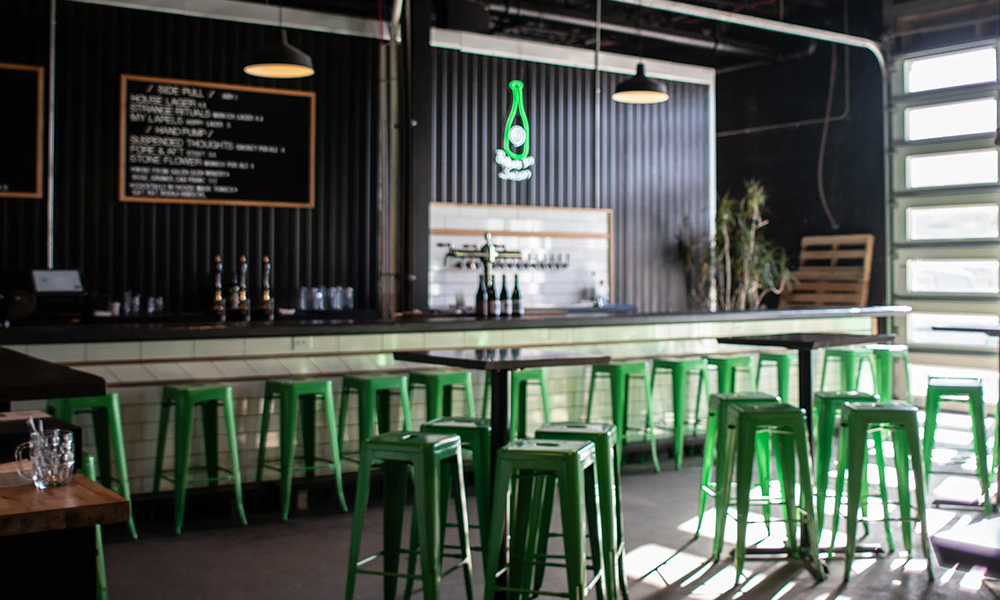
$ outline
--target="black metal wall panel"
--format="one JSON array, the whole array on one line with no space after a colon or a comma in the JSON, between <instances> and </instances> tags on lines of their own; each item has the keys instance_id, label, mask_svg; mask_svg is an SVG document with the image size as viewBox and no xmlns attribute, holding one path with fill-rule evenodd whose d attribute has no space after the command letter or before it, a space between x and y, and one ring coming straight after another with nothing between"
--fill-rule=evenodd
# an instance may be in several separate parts
<instances>
[{"instance_id":1,"label":"black metal wall panel","mask_svg":"<svg viewBox=\"0 0 1000 600\"><path fill-rule=\"evenodd\" d=\"M289 31L289 40L313 56L317 74L313 78L276 83L243 75L240 62L255 48L278 37L276 28L61 1L58 5L57 56L55 237L56 267L82 269L93 292L119 297L124 290L165 297L168 311L203 309L212 255L222 253L227 269L234 270L239 254L247 254L251 264L251 289L259 289L260 260L267 253L274 263L274 283L280 305L295 305L299 285L352 285L360 308L376 304L375 213L375 148L377 64L377 41L311 32ZM312 90L317 93L316 208L302 209L118 203L117 196L119 77L123 73ZM44 229L28 214L5 220L4 252L44 238ZM41 266L34 253L6 262L6 271ZM0 38L24 38L24 33L0 21ZM14 0L13 4L37 4L32 0Z\"/></svg>"},{"instance_id":2,"label":"black metal wall panel","mask_svg":"<svg viewBox=\"0 0 1000 600\"><path fill-rule=\"evenodd\" d=\"M677 252L679 238L686 227L696 235L708 235L713 200L710 196L710 98L708 86L668 82L671 100L661 105L631 106L611 102L610 93L623 76L602 73L601 182L600 206L595 196L594 117L594 74L591 70L519 61L435 48L433 73L435 101L433 154L435 168L431 174L432 200L439 202L524 205L613 209L614 218L614 281L617 301L635 303L640 310L653 312L683 310L689 307L683 267ZM499 180L493 153L501 146L504 127L511 103L509 80L524 80L526 112L531 131L531 153L537 160L530 180L516 183Z\"/></svg>"}]
</instances>

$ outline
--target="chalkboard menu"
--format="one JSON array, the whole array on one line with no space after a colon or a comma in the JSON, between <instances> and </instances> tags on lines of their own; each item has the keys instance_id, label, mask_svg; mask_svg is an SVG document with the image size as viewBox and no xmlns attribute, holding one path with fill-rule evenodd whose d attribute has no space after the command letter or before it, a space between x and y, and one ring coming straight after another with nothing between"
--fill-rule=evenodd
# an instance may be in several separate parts
<instances>
[{"instance_id":1,"label":"chalkboard menu","mask_svg":"<svg viewBox=\"0 0 1000 600\"><path fill-rule=\"evenodd\" d=\"M119 200L126 202L140 202L270 206L309 208L314 207L315 119L315 92L310 92L126 75L121 76L121 87Z\"/></svg>"},{"instance_id":2,"label":"chalkboard menu","mask_svg":"<svg viewBox=\"0 0 1000 600\"><path fill-rule=\"evenodd\" d=\"M41 198L43 183L43 154L44 68L35 66L0 63L0 198Z\"/></svg>"}]
</instances>

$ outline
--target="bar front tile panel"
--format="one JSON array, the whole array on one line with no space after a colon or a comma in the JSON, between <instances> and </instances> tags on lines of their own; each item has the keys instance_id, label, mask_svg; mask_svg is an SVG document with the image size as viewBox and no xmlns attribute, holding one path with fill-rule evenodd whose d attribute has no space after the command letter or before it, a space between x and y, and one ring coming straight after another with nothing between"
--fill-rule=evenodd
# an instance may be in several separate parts
<instances>
[{"instance_id":1,"label":"bar front tile panel","mask_svg":"<svg viewBox=\"0 0 1000 600\"><path fill-rule=\"evenodd\" d=\"M151 492L162 385L170 384L207 383L232 385L235 393L241 471L248 482L255 474L265 380L269 378L306 377L332 379L338 410L343 399L340 391L344 375L370 373L400 373L434 370L434 366L394 361L393 349L477 348L486 346L539 348L554 351L605 353L617 361L715 353L751 353L760 349L717 345L716 336L816 331L866 333L874 331L874 320L867 317L760 321L737 323L691 323L638 326L436 332L409 334L318 336L218 341L228 344L201 344L197 341L153 342L131 343L69 344L13 348L105 377L111 390L120 394L130 472L134 493ZM553 420L579 420L585 415L589 367L559 367L546 370ZM670 376L657 375L654 388L655 424L672 428ZM346 421L344 451L357 451L357 399L351 399ZM599 383L593 419L605 421L611 419L606 381ZM529 432L544 422L536 386L529 388ZM426 416L424 392L417 389L412 400L414 425L419 426ZM630 391L630 412L641 415L644 410L641 388L637 382ZM266 438L268 459L277 458L277 418L272 419L271 432ZM483 373L473 371L476 412L482 411ZM762 390L776 392L776 374L770 365L762 375ZM321 424L317 436L320 453L329 453L329 432ZM203 439L194 440L192 464L204 464ZM166 468L171 468L173 459L173 423L168 429ZM393 427L401 427L402 419L397 401L392 411ZM195 438L202 437L201 412L195 415ZM695 385L689 386L688 410L694 412ZM749 378L741 374L737 389L749 389ZM456 399L456 413L465 414L460 394ZM265 470L265 478L277 478L277 471ZM814 360L817 383L821 360ZM836 382L838 373L832 370L827 379ZM793 382L797 376L797 360L793 360ZM224 455L220 460L224 467L230 460ZM344 468L353 469L354 463L347 461ZM230 347L233 355L219 354ZM793 385L792 401L798 401ZM713 373L710 387L716 385Z\"/></svg>"}]
</instances>

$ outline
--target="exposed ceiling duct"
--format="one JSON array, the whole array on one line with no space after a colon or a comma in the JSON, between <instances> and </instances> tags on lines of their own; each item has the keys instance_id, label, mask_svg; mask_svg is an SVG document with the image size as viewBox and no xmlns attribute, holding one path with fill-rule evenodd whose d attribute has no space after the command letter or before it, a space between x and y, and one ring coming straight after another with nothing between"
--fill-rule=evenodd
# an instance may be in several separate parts
<instances>
[{"instance_id":1,"label":"exposed ceiling duct","mask_svg":"<svg viewBox=\"0 0 1000 600\"><path fill-rule=\"evenodd\" d=\"M609 31L643 38L719 52L765 59L776 59L775 52L765 47L748 44L740 44L712 40L694 36L663 32L610 23L602 21L601 30ZM554 13L522 8L512 8L503 4L487 4L486 9L493 13L514 17L521 17L594 29L596 24L593 20Z\"/></svg>"}]
</instances>

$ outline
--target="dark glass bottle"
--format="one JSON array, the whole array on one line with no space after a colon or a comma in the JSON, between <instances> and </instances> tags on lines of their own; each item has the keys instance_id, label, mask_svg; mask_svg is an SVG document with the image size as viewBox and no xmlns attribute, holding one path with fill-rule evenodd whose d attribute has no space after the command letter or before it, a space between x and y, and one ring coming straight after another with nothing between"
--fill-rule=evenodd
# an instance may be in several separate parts
<instances>
[{"instance_id":1,"label":"dark glass bottle","mask_svg":"<svg viewBox=\"0 0 1000 600\"><path fill-rule=\"evenodd\" d=\"M223 274L223 269L222 260L220 255L216 255L214 261L214 294L212 308L212 312L214 317L217 322L224 322L226 319L226 303L223 298L223 286L222 282Z\"/></svg>"},{"instance_id":2,"label":"dark glass bottle","mask_svg":"<svg viewBox=\"0 0 1000 600\"><path fill-rule=\"evenodd\" d=\"M484 275L480 276L479 286L476 297L476 305L475 316L480 319L488 317L487 298L487 289Z\"/></svg>"},{"instance_id":3,"label":"dark glass bottle","mask_svg":"<svg viewBox=\"0 0 1000 600\"><path fill-rule=\"evenodd\" d=\"M239 275L237 295L238 295L236 311L237 320L245 321L249 321L251 316L250 305L251 303L247 293L248 263L245 255L241 255L239 259Z\"/></svg>"},{"instance_id":4,"label":"dark glass bottle","mask_svg":"<svg viewBox=\"0 0 1000 600\"><path fill-rule=\"evenodd\" d=\"M264 312L266 320L273 321L274 317L274 305L271 294L271 288L270 283L272 266L270 262L269 257L265 255L263 258L262 287L261 307Z\"/></svg>"},{"instance_id":5,"label":"dark glass bottle","mask_svg":"<svg viewBox=\"0 0 1000 600\"><path fill-rule=\"evenodd\" d=\"M495 278L491 276L490 280L487 284L487 290L488 318L499 318L500 314L500 305L495 284Z\"/></svg>"},{"instance_id":6,"label":"dark glass bottle","mask_svg":"<svg viewBox=\"0 0 1000 600\"><path fill-rule=\"evenodd\" d=\"M515 318L519 318L524 316L525 312L522 295L519 286L518 276L514 275L514 285L511 297L511 316Z\"/></svg>"},{"instance_id":7,"label":"dark glass bottle","mask_svg":"<svg viewBox=\"0 0 1000 600\"><path fill-rule=\"evenodd\" d=\"M499 296L500 310L500 316L503 318L509 318L512 313L512 306L506 283L506 275L503 275L501 288Z\"/></svg>"}]
</instances>

